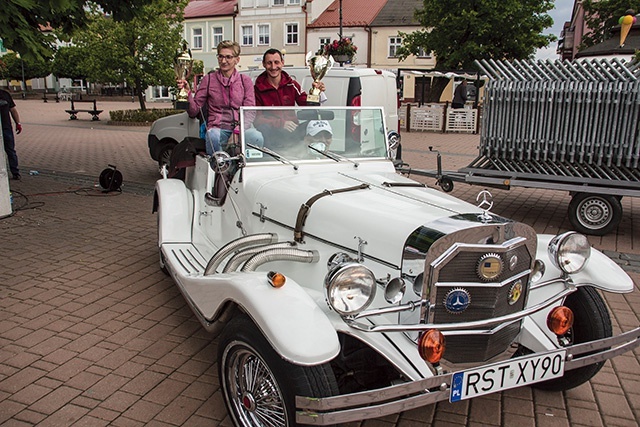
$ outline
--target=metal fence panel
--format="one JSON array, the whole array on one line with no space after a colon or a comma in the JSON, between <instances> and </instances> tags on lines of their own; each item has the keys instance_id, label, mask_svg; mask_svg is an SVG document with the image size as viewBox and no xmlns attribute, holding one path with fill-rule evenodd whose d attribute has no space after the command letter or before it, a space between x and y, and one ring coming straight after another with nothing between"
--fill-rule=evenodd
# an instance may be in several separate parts
<instances>
[{"instance_id":1,"label":"metal fence panel","mask_svg":"<svg viewBox=\"0 0 640 427\"><path fill-rule=\"evenodd\" d=\"M640 156L640 65L628 64L617 59L607 60L575 61L503 61L485 60L475 62L489 79L485 87L480 149L481 156L502 161L547 162L546 169L552 164L568 165L585 163L600 168L637 168Z\"/></svg>"}]
</instances>

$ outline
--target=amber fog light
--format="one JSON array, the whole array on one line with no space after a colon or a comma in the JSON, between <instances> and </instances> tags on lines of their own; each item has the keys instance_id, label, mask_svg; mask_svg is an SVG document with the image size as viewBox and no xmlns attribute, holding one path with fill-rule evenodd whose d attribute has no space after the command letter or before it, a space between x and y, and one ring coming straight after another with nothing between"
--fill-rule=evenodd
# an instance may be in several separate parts
<instances>
[{"instance_id":1,"label":"amber fog light","mask_svg":"<svg viewBox=\"0 0 640 427\"><path fill-rule=\"evenodd\" d=\"M557 335L565 335L573 325L574 316L572 310L565 306L560 306L554 308L549 314L547 318L547 325L549 329Z\"/></svg>"},{"instance_id":2,"label":"amber fog light","mask_svg":"<svg viewBox=\"0 0 640 427\"><path fill-rule=\"evenodd\" d=\"M420 356L426 361L432 364L438 363L443 356L446 348L445 336L437 329L431 329L424 332L420 335L418 342L418 348Z\"/></svg>"},{"instance_id":3,"label":"amber fog light","mask_svg":"<svg viewBox=\"0 0 640 427\"><path fill-rule=\"evenodd\" d=\"M282 273L270 271L267 275L268 280L270 285L275 288L279 288L283 286L286 282L286 278Z\"/></svg>"}]
</instances>

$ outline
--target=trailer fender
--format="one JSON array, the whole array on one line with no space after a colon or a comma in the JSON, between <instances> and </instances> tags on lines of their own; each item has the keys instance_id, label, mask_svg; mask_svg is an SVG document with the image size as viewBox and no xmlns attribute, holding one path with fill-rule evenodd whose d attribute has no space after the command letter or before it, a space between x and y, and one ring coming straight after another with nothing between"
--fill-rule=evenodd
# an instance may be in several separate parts
<instances>
[{"instance_id":1,"label":"trailer fender","mask_svg":"<svg viewBox=\"0 0 640 427\"><path fill-rule=\"evenodd\" d=\"M193 216L193 198L186 187L183 181L175 179L161 179L156 182L154 198L154 210L158 210L158 244L169 243L191 243L191 220Z\"/></svg>"}]
</instances>

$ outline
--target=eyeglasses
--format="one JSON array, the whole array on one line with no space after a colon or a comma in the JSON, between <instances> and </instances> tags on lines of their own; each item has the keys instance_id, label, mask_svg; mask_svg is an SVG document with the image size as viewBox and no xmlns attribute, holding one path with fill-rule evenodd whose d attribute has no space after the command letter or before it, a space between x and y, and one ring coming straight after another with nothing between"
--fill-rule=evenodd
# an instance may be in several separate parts
<instances>
[{"instance_id":1,"label":"eyeglasses","mask_svg":"<svg viewBox=\"0 0 640 427\"><path fill-rule=\"evenodd\" d=\"M237 56L233 55L224 55L218 54L217 57L218 61L219 60L227 59L225 60L229 61Z\"/></svg>"}]
</instances>

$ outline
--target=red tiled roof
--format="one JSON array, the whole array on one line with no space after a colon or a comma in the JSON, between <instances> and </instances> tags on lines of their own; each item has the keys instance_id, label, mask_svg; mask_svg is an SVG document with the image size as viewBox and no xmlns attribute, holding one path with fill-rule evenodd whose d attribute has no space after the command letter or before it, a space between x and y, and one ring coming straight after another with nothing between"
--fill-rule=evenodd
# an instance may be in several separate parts
<instances>
[{"instance_id":1,"label":"red tiled roof","mask_svg":"<svg viewBox=\"0 0 640 427\"><path fill-rule=\"evenodd\" d=\"M370 25L384 5L386 4L387 0L342 0L342 27L353 27L366 26ZM307 27L314 28L339 27L340 23L339 12L340 4L340 0L335 0L315 21Z\"/></svg>"},{"instance_id":2,"label":"red tiled roof","mask_svg":"<svg viewBox=\"0 0 640 427\"><path fill-rule=\"evenodd\" d=\"M185 9L184 14L184 19L217 16L233 15L237 1L238 0L191 0Z\"/></svg>"}]
</instances>

